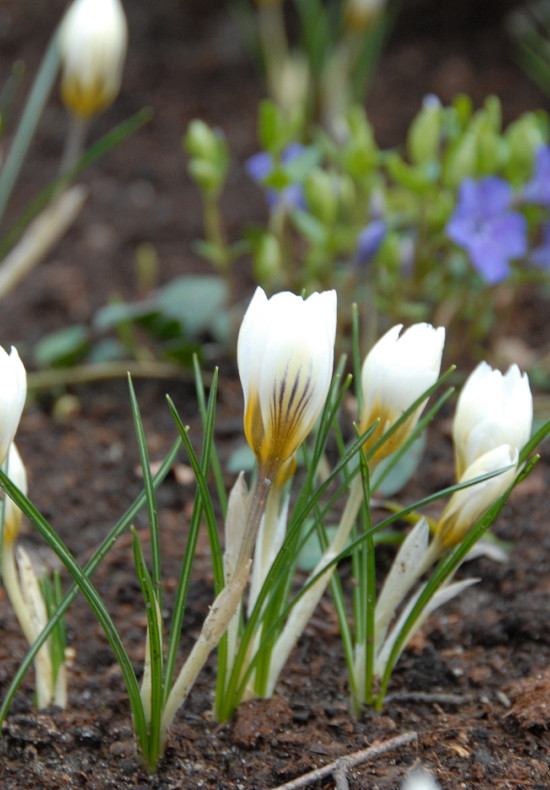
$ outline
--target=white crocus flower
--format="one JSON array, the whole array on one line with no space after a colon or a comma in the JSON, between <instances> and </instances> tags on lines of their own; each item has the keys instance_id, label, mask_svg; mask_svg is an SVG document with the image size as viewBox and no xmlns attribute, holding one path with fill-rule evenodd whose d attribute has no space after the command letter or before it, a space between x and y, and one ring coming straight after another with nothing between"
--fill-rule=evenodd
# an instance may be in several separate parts
<instances>
[{"instance_id":1,"label":"white crocus flower","mask_svg":"<svg viewBox=\"0 0 550 790\"><path fill-rule=\"evenodd\" d=\"M25 402L27 389L26 372L16 349L12 347L10 355L0 346L0 380L1 384L0 405L0 465L6 459L11 444L17 430Z\"/></svg>"},{"instance_id":2,"label":"white crocus flower","mask_svg":"<svg viewBox=\"0 0 550 790\"><path fill-rule=\"evenodd\" d=\"M22 493L27 494L27 477L26 470L20 455L14 442L10 445L6 467L6 473L10 479ZM6 495L4 502L4 518L3 533L4 541L13 542L19 533L22 515L20 508Z\"/></svg>"},{"instance_id":3,"label":"white crocus flower","mask_svg":"<svg viewBox=\"0 0 550 790\"><path fill-rule=\"evenodd\" d=\"M127 22L121 3L117 0L74 0L67 12L60 31L60 47L63 67L61 87L62 98L67 108L80 117L88 118L102 111L112 103L119 91L127 45Z\"/></svg>"},{"instance_id":4,"label":"white crocus flower","mask_svg":"<svg viewBox=\"0 0 550 790\"><path fill-rule=\"evenodd\" d=\"M521 374L517 365L512 365L504 376L499 370L494 370L485 362L481 362L468 378L458 399L453 426L453 438L455 450L456 470L457 478L461 477L467 468L478 458L499 445L508 444L520 451L531 436L533 410L533 402L527 374Z\"/></svg>"},{"instance_id":5,"label":"white crocus flower","mask_svg":"<svg viewBox=\"0 0 550 790\"><path fill-rule=\"evenodd\" d=\"M362 371L363 404L360 419L360 430L363 432L378 419L379 424L366 443L366 450L370 449L395 423L414 402L438 380L445 337L444 327L436 328L424 322L412 326L400 335L402 325L393 326L375 345L364 360ZM425 403L422 403L415 411L391 436L378 450L374 459L376 463L397 450L406 440L414 429Z\"/></svg>"},{"instance_id":6,"label":"white crocus flower","mask_svg":"<svg viewBox=\"0 0 550 790\"><path fill-rule=\"evenodd\" d=\"M465 483L487 474L506 469L507 470L486 480L455 492L449 501L437 523L435 537L440 547L446 548L461 543L469 531L484 513L506 490L513 482L517 470L518 456L518 449L507 444L503 444L478 457L466 470L460 478L458 483Z\"/></svg>"},{"instance_id":7,"label":"white crocus flower","mask_svg":"<svg viewBox=\"0 0 550 790\"><path fill-rule=\"evenodd\" d=\"M239 333L237 353L239 373L244 394L245 404L244 426L246 437L256 456L262 474L270 479L288 462L293 460L295 454L315 423L324 405L331 383L336 325L336 291L315 293L305 300L289 292L281 292L268 299L262 288L257 288L245 315Z\"/></svg>"}]
</instances>

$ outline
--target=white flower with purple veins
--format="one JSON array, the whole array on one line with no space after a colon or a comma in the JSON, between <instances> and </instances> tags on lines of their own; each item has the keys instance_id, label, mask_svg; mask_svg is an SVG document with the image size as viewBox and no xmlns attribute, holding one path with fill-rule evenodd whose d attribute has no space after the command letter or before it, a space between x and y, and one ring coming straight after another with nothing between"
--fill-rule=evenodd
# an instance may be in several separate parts
<instances>
[{"instance_id":1,"label":"white flower with purple veins","mask_svg":"<svg viewBox=\"0 0 550 790\"><path fill-rule=\"evenodd\" d=\"M527 183L521 191L520 195L522 202L550 207L550 146L541 146L536 150L534 170L532 177Z\"/></svg>"},{"instance_id":2,"label":"white flower with purple veins","mask_svg":"<svg viewBox=\"0 0 550 790\"><path fill-rule=\"evenodd\" d=\"M527 221L519 212L511 210L513 191L511 185L505 180L495 176L489 176L477 182L467 177L460 186L457 206L446 228L447 235L454 242L466 250L474 267L488 285L494 285L506 279L510 273L510 260L524 256L527 251Z\"/></svg>"},{"instance_id":3,"label":"white flower with purple veins","mask_svg":"<svg viewBox=\"0 0 550 790\"><path fill-rule=\"evenodd\" d=\"M244 424L246 437L265 475L276 473L286 463L291 460L319 417L328 393L332 376L336 320L336 294L335 290L312 294L305 300L289 292L280 292L269 299L261 288L258 287L243 319L239 334L237 352L238 367L245 400Z\"/></svg>"},{"instance_id":4,"label":"white flower with purple veins","mask_svg":"<svg viewBox=\"0 0 550 790\"><path fill-rule=\"evenodd\" d=\"M10 355L0 346L0 380L1 384L0 407L0 465L5 460L18 427L25 402L27 389L26 371L20 359L16 349L12 347Z\"/></svg>"},{"instance_id":5,"label":"white flower with purple veins","mask_svg":"<svg viewBox=\"0 0 550 790\"><path fill-rule=\"evenodd\" d=\"M278 188L274 186L266 186L265 194L269 209L273 210L281 206L291 209L305 207L303 188L302 182L297 181L289 181ZM264 186L267 179L271 176L275 169L275 163L272 155L266 152L259 152L248 159L245 165L248 175L258 184ZM298 158L308 149L299 143L291 143L283 151L279 160L282 166L287 165Z\"/></svg>"}]
</instances>

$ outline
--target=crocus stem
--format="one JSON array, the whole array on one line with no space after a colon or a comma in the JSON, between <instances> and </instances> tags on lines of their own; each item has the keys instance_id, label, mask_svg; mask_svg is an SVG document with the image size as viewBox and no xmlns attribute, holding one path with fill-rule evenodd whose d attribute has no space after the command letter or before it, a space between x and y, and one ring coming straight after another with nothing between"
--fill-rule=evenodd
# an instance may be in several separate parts
<instances>
[{"instance_id":1,"label":"crocus stem","mask_svg":"<svg viewBox=\"0 0 550 790\"><path fill-rule=\"evenodd\" d=\"M278 535L279 517L279 511L283 486L274 483L268 493L265 508L265 516L261 524L256 541L256 547L253 566L248 605L248 612L251 613L261 588L273 561L281 545L284 535Z\"/></svg>"},{"instance_id":2,"label":"crocus stem","mask_svg":"<svg viewBox=\"0 0 550 790\"><path fill-rule=\"evenodd\" d=\"M2 550L2 579L12 607L15 613L27 641L31 645L33 641L33 632L31 620L24 601L19 584L15 562L14 545L14 541L5 541Z\"/></svg>"},{"instance_id":3,"label":"crocus stem","mask_svg":"<svg viewBox=\"0 0 550 790\"><path fill-rule=\"evenodd\" d=\"M217 196L206 193L203 193L203 212L205 236L206 240L212 244L216 251L216 263L218 270L224 279L226 284L227 292L227 299L230 306L234 303L234 289L232 277L231 254L224 234Z\"/></svg>"},{"instance_id":4,"label":"crocus stem","mask_svg":"<svg viewBox=\"0 0 550 790\"><path fill-rule=\"evenodd\" d=\"M317 579L292 610L282 632L277 641L273 650L271 666L265 695L270 696L273 692L278 677L290 653L311 617L329 582L335 567L331 567ZM363 489L361 477L356 477L352 484L349 496L336 533L331 543L312 573L310 579L321 573L326 566L344 549L363 498Z\"/></svg>"},{"instance_id":5,"label":"crocus stem","mask_svg":"<svg viewBox=\"0 0 550 790\"><path fill-rule=\"evenodd\" d=\"M71 114L60 167L60 173L68 170L75 165L81 156L84 150L86 135L89 125L89 120L75 115Z\"/></svg>"},{"instance_id":6,"label":"crocus stem","mask_svg":"<svg viewBox=\"0 0 550 790\"><path fill-rule=\"evenodd\" d=\"M252 495L251 503L239 553L235 566L235 574L238 575L242 566L250 560L255 544L262 516L265 510L267 499L270 492L274 475L271 470L259 468L257 477Z\"/></svg>"},{"instance_id":7,"label":"crocus stem","mask_svg":"<svg viewBox=\"0 0 550 790\"><path fill-rule=\"evenodd\" d=\"M16 566L13 541L5 541L2 552L2 579L12 606L29 645L33 644L45 623L37 623L22 591L19 581ZM35 660L37 706L39 710L47 707L52 703L53 689L53 671L48 640L39 651ZM32 589L33 595L40 595L38 584L34 578L35 583ZM32 591L29 586L29 597ZM27 562L26 557L21 560ZM29 582L28 577L25 583ZM31 568L30 573L34 573Z\"/></svg>"},{"instance_id":8,"label":"crocus stem","mask_svg":"<svg viewBox=\"0 0 550 790\"><path fill-rule=\"evenodd\" d=\"M238 606L248 579L250 568L250 560L233 575L228 584L217 596L203 625L199 637L178 676L170 692L163 713L161 727L161 746L165 743L168 730L177 711L186 698L200 671L206 662L210 653L216 646L226 630Z\"/></svg>"}]
</instances>

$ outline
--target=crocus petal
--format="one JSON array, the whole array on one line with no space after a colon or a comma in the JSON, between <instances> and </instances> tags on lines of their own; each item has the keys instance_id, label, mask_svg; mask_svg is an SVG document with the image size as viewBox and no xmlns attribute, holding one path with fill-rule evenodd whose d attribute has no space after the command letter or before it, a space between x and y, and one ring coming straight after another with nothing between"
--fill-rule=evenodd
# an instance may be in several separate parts
<instances>
[{"instance_id":1,"label":"crocus petal","mask_svg":"<svg viewBox=\"0 0 550 790\"><path fill-rule=\"evenodd\" d=\"M368 440L368 446L372 446L438 378L443 350L445 331L442 327L435 329L430 324L414 324L400 336L402 325L394 326L376 343L365 359L362 370L363 405L360 421L360 430L364 431L379 418L380 424ZM396 451L411 433L423 408L423 403L377 452L377 461Z\"/></svg>"},{"instance_id":2,"label":"crocus petal","mask_svg":"<svg viewBox=\"0 0 550 790\"><path fill-rule=\"evenodd\" d=\"M436 525L436 538L444 548L455 545L463 541L469 531L489 507L503 494L513 481L518 461L518 450L505 443L477 458L466 470L458 482L464 483L490 473L506 469L500 474L454 493Z\"/></svg>"},{"instance_id":3,"label":"crocus petal","mask_svg":"<svg viewBox=\"0 0 550 790\"><path fill-rule=\"evenodd\" d=\"M12 347L10 354L0 347L0 380L2 384L2 394L0 402L0 463L4 462L17 430L25 402L27 389L26 372L24 367L15 348Z\"/></svg>"},{"instance_id":4,"label":"crocus petal","mask_svg":"<svg viewBox=\"0 0 550 790\"><path fill-rule=\"evenodd\" d=\"M27 476L25 467L14 442L11 443L6 464L6 472L11 481L26 495L27 493ZM13 542L19 533L22 515L21 509L6 495L4 506L4 540Z\"/></svg>"}]
</instances>

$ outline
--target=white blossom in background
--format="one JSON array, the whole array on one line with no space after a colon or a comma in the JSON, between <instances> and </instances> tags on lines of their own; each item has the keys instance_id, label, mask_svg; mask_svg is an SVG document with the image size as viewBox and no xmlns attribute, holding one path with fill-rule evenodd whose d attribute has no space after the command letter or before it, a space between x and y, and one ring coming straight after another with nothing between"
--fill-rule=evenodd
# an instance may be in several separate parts
<instances>
[{"instance_id":1,"label":"white blossom in background","mask_svg":"<svg viewBox=\"0 0 550 790\"><path fill-rule=\"evenodd\" d=\"M345 21L347 26L353 29L362 30L369 27L378 17L384 11L386 4L386 0L347 0L344 12Z\"/></svg>"},{"instance_id":2,"label":"white blossom in background","mask_svg":"<svg viewBox=\"0 0 550 790\"><path fill-rule=\"evenodd\" d=\"M10 355L0 346L0 464L5 461L19 424L26 398L27 387L26 372L16 349L12 347Z\"/></svg>"},{"instance_id":3,"label":"white blossom in background","mask_svg":"<svg viewBox=\"0 0 550 790\"><path fill-rule=\"evenodd\" d=\"M293 461L296 452L309 433L320 414L326 400L332 376L336 322L336 294L334 290L310 295L306 300L289 292L278 293L269 299L261 288L257 288L242 322L238 340L237 357L245 404L244 427L247 440L256 456L260 469L275 474L283 465Z\"/></svg>"},{"instance_id":4,"label":"white blossom in background","mask_svg":"<svg viewBox=\"0 0 550 790\"><path fill-rule=\"evenodd\" d=\"M460 479L468 467L479 457L503 444L507 444L520 451L531 436L533 412L533 402L527 374L521 374L517 365L512 365L504 376L499 370L494 370L485 362L481 362L467 379L458 399L453 426L453 438L455 453L457 479Z\"/></svg>"},{"instance_id":5,"label":"white blossom in background","mask_svg":"<svg viewBox=\"0 0 550 790\"><path fill-rule=\"evenodd\" d=\"M120 0L74 0L67 12L61 27L60 44L62 63L61 92L63 101L69 110L79 117L88 118L101 112L111 104L119 92L126 53L128 35L126 18Z\"/></svg>"},{"instance_id":6,"label":"white blossom in background","mask_svg":"<svg viewBox=\"0 0 550 790\"><path fill-rule=\"evenodd\" d=\"M395 325L375 344L365 359L362 369L362 387L363 399L359 430L363 432L378 419L379 424L366 443L366 450L370 449L420 396L436 382L439 376L445 336L444 327L436 328L423 322L412 326L401 334L402 325ZM374 462L378 462L397 450L411 434L424 407L425 401L415 411L376 452Z\"/></svg>"}]
</instances>

